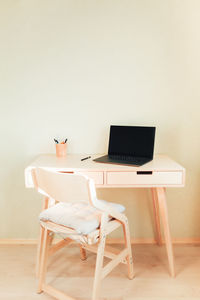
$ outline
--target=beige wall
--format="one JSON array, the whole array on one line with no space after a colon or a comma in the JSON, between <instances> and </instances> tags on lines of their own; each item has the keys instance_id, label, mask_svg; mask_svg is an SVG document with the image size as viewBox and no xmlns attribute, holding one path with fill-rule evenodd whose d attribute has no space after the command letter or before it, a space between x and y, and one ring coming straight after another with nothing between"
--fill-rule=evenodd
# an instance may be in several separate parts
<instances>
[{"instance_id":1,"label":"beige wall","mask_svg":"<svg viewBox=\"0 0 200 300\"><path fill-rule=\"evenodd\" d=\"M170 223L173 237L181 238L190 237L200 237L200 141L199 134L200 88L199 84L200 74L200 1L196 0L106 0L102 1L82 0L61 1L43 0L0 0L0 127L1 149L0 162L1 166L0 179L0 238L36 238L38 229L37 218L40 208L40 197L32 190L24 189L24 169L38 153L54 151L53 138L58 135L69 137L68 153L100 153L106 151L110 124L143 125L153 125L157 126L155 152L166 153L187 168L187 179L185 188L167 191ZM130 220L132 235L136 237L153 237L152 212L149 190L126 190L104 190L98 193L101 198L124 203Z\"/></svg>"}]
</instances>

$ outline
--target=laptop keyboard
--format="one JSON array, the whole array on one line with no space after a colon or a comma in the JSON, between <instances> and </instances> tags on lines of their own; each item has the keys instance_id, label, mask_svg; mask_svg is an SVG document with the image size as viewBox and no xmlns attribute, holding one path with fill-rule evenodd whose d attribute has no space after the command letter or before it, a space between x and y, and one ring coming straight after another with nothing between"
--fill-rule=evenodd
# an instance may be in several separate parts
<instances>
[{"instance_id":1,"label":"laptop keyboard","mask_svg":"<svg viewBox=\"0 0 200 300\"><path fill-rule=\"evenodd\" d=\"M132 161L140 163L142 160L143 162L143 159L138 157L131 156L119 155L110 155L108 156L112 159L126 161Z\"/></svg>"}]
</instances>

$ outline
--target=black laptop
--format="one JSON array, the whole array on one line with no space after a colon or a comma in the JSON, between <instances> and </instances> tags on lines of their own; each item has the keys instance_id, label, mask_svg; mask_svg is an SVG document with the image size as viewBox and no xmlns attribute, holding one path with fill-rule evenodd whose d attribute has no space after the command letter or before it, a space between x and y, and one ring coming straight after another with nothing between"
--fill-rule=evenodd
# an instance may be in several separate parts
<instances>
[{"instance_id":1,"label":"black laptop","mask_svg":"<svg viewBox=\"0 0 200 300\"><path fill-rule=\"evenodd\" d=\"M134 126L121 126L111 125L110 128L109 147L108 151L108 155L107 155L94 159L94 161L104 163L113 163L140 166L152 160L153 158L154 149L155 131L156 127Z\"/></svg>"}]
</instances>

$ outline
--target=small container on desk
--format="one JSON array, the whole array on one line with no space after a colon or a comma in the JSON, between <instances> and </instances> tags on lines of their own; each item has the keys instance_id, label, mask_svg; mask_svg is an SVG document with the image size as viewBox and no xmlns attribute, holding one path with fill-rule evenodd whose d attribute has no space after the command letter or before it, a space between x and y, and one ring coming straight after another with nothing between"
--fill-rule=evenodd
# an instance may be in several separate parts
<instances>
[{"instance_id":1,"label":"small container on desk","mask_svg":"<svg viewBox=\"0 0 200 300\"><path fill-rule=\"evenodd\" d=\"M55 143L56 149L56 156L59 157L64 157L66 156L67 144L68 143L57 143L56 145Z\"/></svg>"}]
</instances>

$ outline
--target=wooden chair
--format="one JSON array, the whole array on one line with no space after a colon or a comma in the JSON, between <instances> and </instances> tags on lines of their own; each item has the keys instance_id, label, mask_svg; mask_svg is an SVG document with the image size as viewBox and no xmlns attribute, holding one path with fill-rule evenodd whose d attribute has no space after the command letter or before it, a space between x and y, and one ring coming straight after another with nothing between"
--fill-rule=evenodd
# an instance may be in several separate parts
<instances>
[{"instance_id":1,"label":"wooden chair","mask_svg":"<svg viewBox=\"0 0 200 300\"><path fill-rule=\"evenodd\" d=\"M97 300L99 295L100 285L101 280L107 276L119 263L127 264L128 270L128 275L129 279L133 279L133 267L129 228L127 217L116 209L108 202L97 200L95 186L93 181L85 176L80 174L76 174L62 173L40 168L35 168L32 173L34 184L37 190L45 196L45 214L51 207L47 208L47 203L48 199L54 199L56 204L52 207L54 207L59 203L70 203L71 206L80 202L94 210L93 214L100 224L93 231L86 234L81 233L71 227L60 224L51 220L40 220L41 232L40 237L40 241L38 249L38 293L44 292L60 300L68 300L73 298L56 289L45 282L48 257L53 254L59 249L74 241L78 242L80 246L81 259L86 259L86 249L97 254L94 281L92 296L92 300ZM120 226L124 227L123 228L125 243L125 247L122 251L109 247L109 251L105 249L106 236ZM52 244L52 233L66 234L67 238L56 244ZM103 267L103 260L104 256L112 260Z\"/></svg>"}]
</instances>

